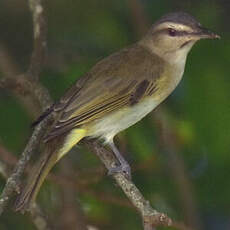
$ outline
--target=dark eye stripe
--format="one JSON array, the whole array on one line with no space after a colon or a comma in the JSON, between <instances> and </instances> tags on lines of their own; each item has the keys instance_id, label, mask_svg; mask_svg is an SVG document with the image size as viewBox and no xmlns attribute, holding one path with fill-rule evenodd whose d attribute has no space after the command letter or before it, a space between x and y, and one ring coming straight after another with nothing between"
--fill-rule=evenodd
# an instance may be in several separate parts
<instances>
[{"instance_id":1,"label":"dark eye stripe","mask_svg":"<svg viewBox=\"0 0 230 230\"><path fill-rule=\"evenodd\" d=\"M182 30L178 30L171 28L162 28L164 29L157 30L152 33L155 34L167 34L172 37L186 36L187 35L192 34L194 33Z\"/></svg>"}]
</instances>

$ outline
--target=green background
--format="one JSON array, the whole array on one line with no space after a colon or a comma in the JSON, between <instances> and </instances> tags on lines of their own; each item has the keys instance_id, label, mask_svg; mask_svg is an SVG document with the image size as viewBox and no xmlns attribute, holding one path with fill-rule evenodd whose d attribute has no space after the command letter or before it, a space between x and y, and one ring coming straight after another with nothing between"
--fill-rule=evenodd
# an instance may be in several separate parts
<instances>
[{"instance_id":1,"label":"green background","mask_svg":"<svg viewBox=\"0 0 230 230\"><path fill-rule=\"evenodd\" d=\"M195 1L139 0L96 0L72 1L50 0L45 2L46 13L48 20L48 55L45 67L41 75L41 82L48 88L53 99L57 100L72 83L91 68L98 60L140 39L148 27L163 14L174 11L183 10L193 15L205 26L221 35L222 40L209 40L198 42L189 54L183 79L175 91L158 109L136 125L118 135L117 143L132 167L134 182L156 209L166 213L175 220L185 223L194 229L230 229L230 188L229 184L230 168L230 88L229 70L230 58L230 15L230 2L214 0ZM141 229L141 219L111 178L108 177L101 163L96 156L81 147L75 149L55 167L54 174L58 177L65 178L68 183L64 185L52 180L45 183L39 195L39 202L55 229L82 229L75 226L83 220L99 229L121 229ZM2 48L6 49L19 74L27 69L32 48L32 22L26 0L0 0L0 56ZM32 131L29 124L38 116L38 111L30 111L9 91L0 89L0 144L4 145L13 155L19 157ZM0 230L23 229L28 230L36 229L28 214L23 216L9 210L0 217ZM4 178L0 176L0 191L3 187L5 182ZM0 77L4 77L6 73L0 67Z\"/></svg>"}]
</instances>

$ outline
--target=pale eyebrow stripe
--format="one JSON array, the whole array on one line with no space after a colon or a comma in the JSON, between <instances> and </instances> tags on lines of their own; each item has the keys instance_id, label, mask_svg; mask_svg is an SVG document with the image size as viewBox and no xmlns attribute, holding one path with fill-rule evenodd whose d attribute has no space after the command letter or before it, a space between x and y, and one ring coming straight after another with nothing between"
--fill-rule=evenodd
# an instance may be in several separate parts
<instances>
[{"instance_id":1,"label":"pale eyebrow stripe","mask_svg":"<svg viewBox=\"0 0 230 230\"><path fill-rule=\"evenodd\" d=\"M155 31L158 31L163 30L168 28L172 28L177 30L184 31L192 32L193 30L190 26L179 24L181 23L165 22L161 24L157 26L157 27Z\"/></svg>"}]
</instances>

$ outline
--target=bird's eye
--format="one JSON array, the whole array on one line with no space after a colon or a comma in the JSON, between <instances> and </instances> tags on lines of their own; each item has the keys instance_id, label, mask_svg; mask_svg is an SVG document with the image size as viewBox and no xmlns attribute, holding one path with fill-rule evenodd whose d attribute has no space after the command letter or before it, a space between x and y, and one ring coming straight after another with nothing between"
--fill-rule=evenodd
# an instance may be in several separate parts
<instances>
[{"instance_id":1,"label":"bird's eye","mask_svg":"<svg viewBox=\"0 0 230 230\"><path fill-rule=\"evenodd\" d=\"M176 30L171 28L169 28L168 31L169 35L173 37L176 36Z\"/></svg>"}]
</instances>

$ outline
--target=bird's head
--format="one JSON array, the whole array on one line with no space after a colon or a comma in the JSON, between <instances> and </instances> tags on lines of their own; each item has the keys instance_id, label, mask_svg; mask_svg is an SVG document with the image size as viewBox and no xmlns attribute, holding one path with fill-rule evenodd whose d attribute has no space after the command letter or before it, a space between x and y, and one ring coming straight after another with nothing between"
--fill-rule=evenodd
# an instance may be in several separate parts
<instances>
[{"instance_id":1,"label":"bird's head","mask_svg":"<svg viewBox=\"0 0 230 230\"><path fill-rule=\"evenodd\" d=\"M146 46L161 57L169 61L173 61L181 59L185 59L189 51L196 42L201 39L213 39L220 38L220 36L203 27L195 18L188 14L183 12L178 12L172 13L166 15L161 18L154 24L152 26L149 31L146 35L140 42L145 46Z\"/></svg>"}]
</instances>

